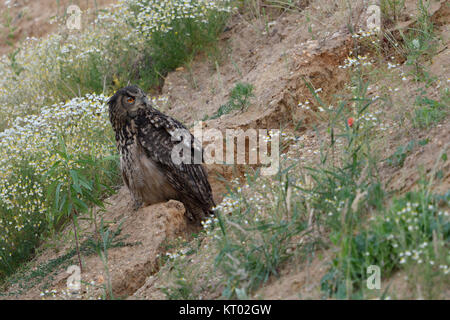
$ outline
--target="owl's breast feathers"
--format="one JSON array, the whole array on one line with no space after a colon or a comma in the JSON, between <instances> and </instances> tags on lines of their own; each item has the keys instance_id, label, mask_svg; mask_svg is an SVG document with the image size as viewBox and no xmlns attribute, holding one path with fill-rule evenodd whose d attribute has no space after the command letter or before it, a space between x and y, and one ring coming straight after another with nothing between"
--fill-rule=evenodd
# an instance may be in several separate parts
<instances>
[{"instance_id":1,"label":"owl's breast feathers","mask_svg":"<svg viewBox=\"0 0 450 320\"><path fill-rule=\"evenodd\" d=\"M204 213L209 212L215 205L213 200L211 187L208 181L207 172L201 164L196 164L192 161L188 163L175 164L172 160L172 151L175 145L182 142L178 139L172 139L172 137L177 130L186 130L193 142L193 137L185 127L181 123L151 107L144 109L140 109L136 116L132 118L116 137L122 157L127 157L126 153L130 150L129 145L135 143L139 144L139 147L164 175L169 183L179 194L179 200L186 204L188 210L201 209Z\"/></svg>"}]
</instances>

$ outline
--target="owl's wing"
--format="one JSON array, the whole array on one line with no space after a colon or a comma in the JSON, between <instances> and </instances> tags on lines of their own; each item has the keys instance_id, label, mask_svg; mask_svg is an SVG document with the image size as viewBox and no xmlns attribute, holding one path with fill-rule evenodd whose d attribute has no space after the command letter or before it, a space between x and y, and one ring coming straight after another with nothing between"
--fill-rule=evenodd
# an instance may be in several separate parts
<instances>
[{"instance_id":1,"label":"owl's wing","mask_svg":"<svg viewBox=\"0 0 450 320\"><path fill-rule=\"evenodd\" d=\"M213 200L211 187L207 178L207 173L203 166L194 162L195 151L200 152L201 158L203 162L203 151L201 145L188 142L191 149L191 164L187 164L183 162L176 164L172 161L172 151L177 144L186 143L180 136L177 136L177 130L184 130L185 134L193 141L193 137L189 130L176 120L164 114L153 108L144 110L140 110L135 120L137 131L137 137L139 142L144 149L148 157L156 163L165 174L172 187L196 206L208 211L215 205Z\"/></svg>"}]
</instances>

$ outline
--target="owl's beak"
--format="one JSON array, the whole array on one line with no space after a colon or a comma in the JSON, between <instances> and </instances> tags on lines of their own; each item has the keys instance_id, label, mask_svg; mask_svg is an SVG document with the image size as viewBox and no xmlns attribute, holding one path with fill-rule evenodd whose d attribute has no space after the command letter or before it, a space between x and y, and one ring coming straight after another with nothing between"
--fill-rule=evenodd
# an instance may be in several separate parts
<instances>
[{"instance_id":1,"label":"owl's beak","mask_svg":"<svg viewBox=\"0 0 450 320\"><path fill-rule=\"evenodd\" d=\"M127 113L130 118L135 118L137 116L138 110L139 109L136 109L132 110L128 110Z\"/></svg>"},{"instance_id":2,"label":"owl's beak","mask_svg":"<svg viewBox=\"0 0 450 320\"><path fill-rule=\"evenodd\" d=\"M140 99L142 104L146 107L150 105L150 103L147 97L145 96Z\"/></svg>"}]
</instances>

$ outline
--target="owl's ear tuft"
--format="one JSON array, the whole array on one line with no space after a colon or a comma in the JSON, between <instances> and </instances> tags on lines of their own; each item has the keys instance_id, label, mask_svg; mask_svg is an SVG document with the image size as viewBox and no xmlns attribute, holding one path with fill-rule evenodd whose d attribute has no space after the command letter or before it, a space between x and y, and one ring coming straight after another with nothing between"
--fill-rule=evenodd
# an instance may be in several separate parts
<instances>
[{"instance_id":1,"label":"owl's ear tuft","mask_svg":"<svg viewBox=\"0 0 450 320\"><path fill-rule=\"evenodd\" d=\"M107 103L109 106L110 107L114 106L117 102L118 98L118 94L117 93L111 97L107 102Z\"/></svg>"},{"instance_id":2,"label":"owl's ear tuft","mask_svg":"<svg viewBox=\"0 0 450 320\"><path fill-rule=\"evenodd\" d=\"M126 94L131 97L135 97L138 96L139 92L136 92L132 90L126 90Z\"/></svg>"}]
</instances>

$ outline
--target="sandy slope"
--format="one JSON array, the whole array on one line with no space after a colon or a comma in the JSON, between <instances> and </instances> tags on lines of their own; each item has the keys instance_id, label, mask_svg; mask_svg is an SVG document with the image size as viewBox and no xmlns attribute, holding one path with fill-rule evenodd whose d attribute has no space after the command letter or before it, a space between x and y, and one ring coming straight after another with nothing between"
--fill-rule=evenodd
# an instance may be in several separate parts
<instances>
[{"instance_id":1,"label":"sandy slope","mask_svg":"<svg viewBox=\"0 0 450 320\"><path fill-rule=\"evenodd\" d=\"M164 111L176 117L187 124L191 124L205 115L212 115L228 98L228 93L237 81L251 82L255 87L255 100L246 112L237 111L216 120L206 121L205 126L223 130L227 128L278 128L282 126L292 131L302 121L297 131L305 137L303 156L312 157L306 150L318 147L321 137L313 130L313 125L317 125L320 133L325 129L314 114L297 108L298 101L314 100L303 80L308 79L317 88L323 88L323 100L328 101L344 87L348 80L348 73L340 68L352 47L352 41L344 22L332 16L323 18L322 23L318 23L316 31L317 40L312 40L302 16L293 14L286 14L277 19L270 29L270 35L263 35L247 22L235 17L222 37L221 46L233 54L231 59L224 59L221 64L214 64L204 56L199 56L189 67L168 74L162 92L169 97L169 107ZM182 204L174 201L144 208L137 212L132 212L128 192L123 187L118 193L109 199L106 211L97 213L111 223L112 230L121 226L128 246L109 249L109 266L114 294L121 297L146 298L165 298L158 288L159 256L167 251L167 242L181 237L190 240L190 234L195 230L184 218L184 208ZM397 147L414 137L418 139L428 138L430 142L409 156L400 170L384 167L382 174L389 188L401 193L410 190L418 182L417 163L422 164L427 172L431 172L438 152L449 140L450 124L448 120L428 132L413 132L396 134L400 128L392 128L392 135L387 138L385 151L387 156L393 153ZM281 273L281 277L272 279L256 293L257 297L278 299L320 297L319 282L325 271L331 252L324 252L322 258L303 265L288 265ZM105 267L100 258L96 255L84 257L83 280L87 282L95 281L95 285L85 287L83 298L97 298L102 292L101 286L106 280ZM216 200L220 200L225 189L223 183L216 177L218 173L228 179L235 178L232 168L215 165L208 168ZM30 264L34 267L59 256L74 244L67 242L59 248L59 252L43 247L39 254ZM50 288L63 292L68 275L63 268L46 278ZM448 48L442 51L435 59L441 67L432 67L437 77L445 77L448 72ZM40 283L20 294L10 296L38 300L42 289ZM434 8L436 21L443 21L440 26L445 33L448 23L448 12L438 5ZM439 191L448 190L450 179L448 169L443 182L434 187ZM83 226L86 235L93 231L93 226L86 222ZM46 29L37 29L36 37L52 30L50 26ZM359 10L355 10L354 21L362 20ZM26 34L30 27L24 24L20 35ZM8 289L11 294L20 288L16 285ZM206 298L218 298L215 294ZM237 175L243 171L238 168Z\"/></svg>"}]
</instances>

